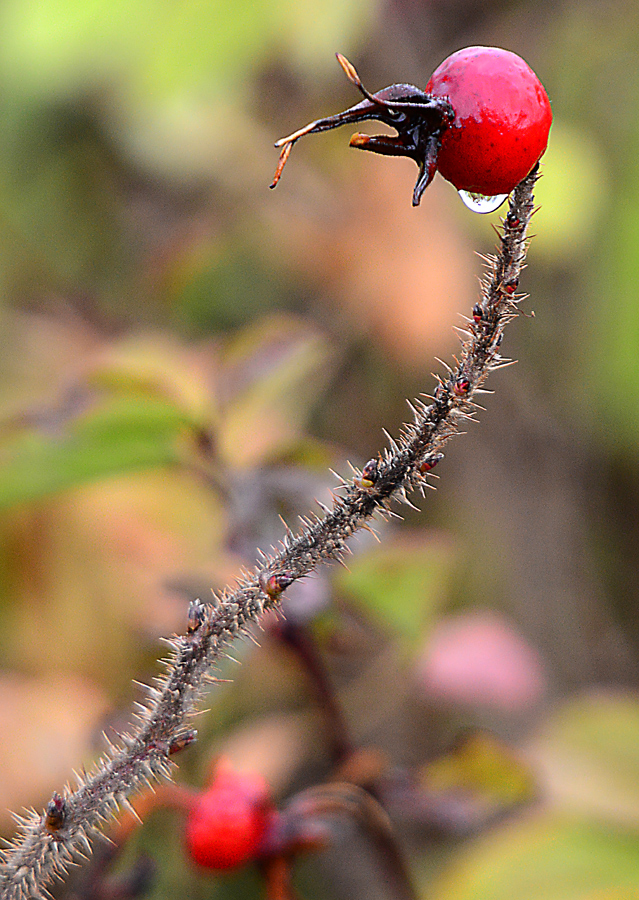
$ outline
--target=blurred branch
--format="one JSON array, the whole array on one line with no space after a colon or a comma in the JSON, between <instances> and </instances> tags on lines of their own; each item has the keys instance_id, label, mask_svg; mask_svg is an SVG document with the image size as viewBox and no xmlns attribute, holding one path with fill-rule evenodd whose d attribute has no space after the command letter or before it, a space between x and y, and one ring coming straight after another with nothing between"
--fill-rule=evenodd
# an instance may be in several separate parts
<instances>
[{"instance_id":1,"label":"blurred branch","mask_svg":"<svg viewBox=\"0 0 639 900\"><path fill-rule=\"evenodd\" d=\"M533 190L537 176L536 169L514 190L502 229L498 254L486 260L488 268L482 283L481 297L461 334L462 351L444 377L438 376L434 396L411 404L414 421L405 425L397 442L389 437L389 447L346 482L343 478L331 508L302 520L302 528L296 535L288 528L278 551L264 555L254 571L242 573L235 587L224 590L212 604L191 603L186 633L167 640L171 650L164 675L148 690L149 698L137 714L139 724L128 734L122 735L90 772L78 775L78 787L53 798L43 815L34 810L20 818L19 835L5 852L0 871L1 896L10 900L42 897L47 882L64 874L68 866L91 850L90 840L121 805L128 806L128 795L146 784L171 775L173 754L194 738L186 724L207 684L215 678L209 673L230 642L248 633L248 626L258 621L264 611L277 608L283 591L324 561L341 559L346 552L348 539L361 528L368 528L375 516L395 516L390 507L392 499L409 503L407 492L429 488L428 473L442 456L442 447L479 408L474 400L489 372L509 363L498 353L505 325L517 315L517 287L526 252L526 233L533 210Z\"/></svg>"},{"instance_id":2,"label":"blurred branch","mask_svg":"<svg viewBox=\"0 0 639 900\"><path fill-rule=\"evenodd\" d=\"M347 724L317 646L304 626L293 621L286 621L278 631L278 635L284 644L296 654L315 692L321 708L329 737L334 765L338 766L350 757L355 748L350 736Z\"/></svg>"},{"instance_id":3,"label":"blurred branch","mask_svg":"<svg viewBox=\"0 0 639 900\"><path fill-rule=\"evenodd\" d=\"M353 819L367 836L378 855L380 866L385 876L384 882L391 890L391 895L400 900L418 900L403 857L396 842L393 826L384 809L375 798L363 789L355 785L343 783L332 783L306 789L295 796L287 808L287 814L307 823L318 818L348 815Z\"/></svg>"}]
</instances>

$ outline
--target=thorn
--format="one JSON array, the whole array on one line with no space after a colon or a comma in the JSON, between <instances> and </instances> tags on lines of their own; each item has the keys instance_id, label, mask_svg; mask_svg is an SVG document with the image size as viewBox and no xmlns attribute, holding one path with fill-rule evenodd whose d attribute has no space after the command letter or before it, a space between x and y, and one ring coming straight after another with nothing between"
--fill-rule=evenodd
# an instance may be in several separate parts
<instances>
[{"instance_id":1,"label":"thorn","mask_svg":"<svg viewBox=\"0 0 639 900\"><path fill-rule=\"evenodd\" d=\"M206 683L213 685L214 684L234 684L233 679L227 679L223 678L213 675L205 675L203 679ZM194 715L199 715L199 713L194 713Z\"/></svg>"},{"instance_id":2,"label":"thorn","mask_svg":"<svg viewBox=\"0 0 639 900\"><path fill-rule=\"evenodd\" d=\"M418 512L422 512L421 511L418 506L415 505L408 497L405 492L401 498L401 502Z\"/></svg>"},{"instance_id":3,"label":"thorn","mask_svg":"<svg viewBox=\"0 0 639 900\"><path fill-rule=\"evenodd\" d=\"M77 842L81 844L86 850L89 855L93 854L92 853L92 847L90 842L84 830L81 827L76 833L76 838Z\"/></svg>"},{"instance_id":4,"label":"thorn","mask_svg":"<svg viewBox=\"0 0 639 900\"><path fill-rule=\"evenodd\" d=\"M261 648L261 645L254 634L249 630L247 630L244 636L254 644L257 648Z\"/></svg>"},{"instance_id":5,"label":"thorn","mask_svg":"<svg viewBox=\"0 0 639 900\"><path fill-rule=\"evenodd\" d=\"M381 543L381 538L376 529L367 523L363 523L361 527L363 531L364 530L370 533L376 539L378 543Z\"/></svg>"},{"instance_id":6,"label":"thorn","mask_svg":"<svg viewBox=\"0 0 639 900\"><path fill-rule=\"evenodd\" d=\"M137 820L139 824L142 824L142 820L137 811L130 801L127 796L122 796L120 800L121 805Z\"/></svg>"},{"instance_id":7,"label":"thorn","mask_svg":"<svg viewBox=\"0 0 639 900\"><path fill-rule=\"evenodd\" d=\"M397 454L399 447L396 441L384 427L382 431L389 443L389 447L393 454Z\"/></svg>"},{"instance_id":8,"label":"thorn","mask_svg":"<svg viewBox=\"0 0 639 900\"><path fill-rule=\"evenodd\" d=\"M288 536L294 534L281 514L278 515L278 516L284 527Z\"/></svg>"},{"instance_id":9,"label":"thorn","mask_svg":"<svg viewBox=\"0 0 639 900\"><path fill-rule=\"evenodd\" d=\"M435 360L439 363L447 370L449 374L453 374L453 371L449 364L437 357L435 357Z\"/></svg>"},{"instance_id":10,"label":"thorn","mask_svg":"<svg viewBox=\"0 0 639 900\"><path fill-rule=\"evenodd\" d=\"M108 843L111 847L117 848L117 843L101 830L96 831L96 836ZM148 786L153 790L153 786L149 784Z\"/></svg>"},{"instance_id":11,"label":"thorn","mask_svg":"<svg viewBox=\"0 0 639 900\"><path fill-rule=\"evenodd\" d=\"M499 369L504 368L516 364L517 360L497 360L493 362L488 367L490 371L495 371Z\"/></svg>"}]
</instances>

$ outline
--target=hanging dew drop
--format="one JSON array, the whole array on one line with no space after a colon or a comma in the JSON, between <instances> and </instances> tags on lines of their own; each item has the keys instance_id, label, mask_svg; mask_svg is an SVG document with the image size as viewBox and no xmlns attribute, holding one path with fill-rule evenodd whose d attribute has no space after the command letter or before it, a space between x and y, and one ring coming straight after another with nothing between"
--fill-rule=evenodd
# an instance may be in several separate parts
<instances>
[{"instance_id":1,"label":"hanging dew drop","mask_svg":"<svg viewBox=\"0 0 639 900\"><path fill-rule=\"evenodd\" d=\"M472 211L481 214L488 214L498 209L507 198L508 194L500 194L492 196L486 196L482 194L468 192L460 189L458 193L464 204Z\"/></svg>"}]
</instances>

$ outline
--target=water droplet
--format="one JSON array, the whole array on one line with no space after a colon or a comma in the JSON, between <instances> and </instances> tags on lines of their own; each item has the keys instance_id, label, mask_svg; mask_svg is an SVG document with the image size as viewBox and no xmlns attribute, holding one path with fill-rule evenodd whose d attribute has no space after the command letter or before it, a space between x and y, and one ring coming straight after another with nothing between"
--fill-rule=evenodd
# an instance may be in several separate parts
<instances>
[{"instance_id":1,"label":"water droplet","mask_svg":"<svg viewBox=\"0 0 639 900\"><path fill-rule=\"evenodd\" d=\"M508 194L500 194L491 196L459 190L458 192L463 202L471 211L482 214L490 213L498 209L507 198Z\"/></svg>"}]
</instances>

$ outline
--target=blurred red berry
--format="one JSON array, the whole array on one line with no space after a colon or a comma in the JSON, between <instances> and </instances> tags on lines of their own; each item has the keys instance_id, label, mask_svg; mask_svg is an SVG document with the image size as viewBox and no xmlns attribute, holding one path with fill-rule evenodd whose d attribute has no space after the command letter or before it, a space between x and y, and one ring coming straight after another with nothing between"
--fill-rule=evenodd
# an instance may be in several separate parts
<instances>
[{"instance_id":1,"label":"blurred red berry","mask_svg":"<svg viewBox=\"0 0 639 900\"><path fill-rule=\"evenodd\" d=\"M437 159L437 170L459 190L488 195L507 194L528 174L546 149L552 118L551 106L545 88L525 61L512 52L498 48L476 46L460 50L448 57L436 70L426 86L426 94L436 98L446 99L452 106L454 119L443 132Z\"/></svg>"},{"instance_id":2,"label":"blurred red berry","mask_svg":"<svg viewBox=\"0 0 639 900\"><path fill-rule=\"evenodd\" d=\"M273 812L268 786L260 774L236 772L226 760L221 760L216 767L212 781L205 791L195 799L187 817L185 832L186 847L189 855L198 865L215 870L226 870L240 867L256 857Z\"/></svg>"}]
</instances>

